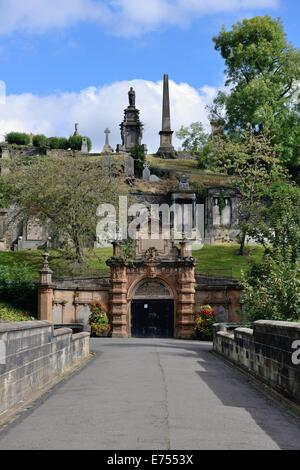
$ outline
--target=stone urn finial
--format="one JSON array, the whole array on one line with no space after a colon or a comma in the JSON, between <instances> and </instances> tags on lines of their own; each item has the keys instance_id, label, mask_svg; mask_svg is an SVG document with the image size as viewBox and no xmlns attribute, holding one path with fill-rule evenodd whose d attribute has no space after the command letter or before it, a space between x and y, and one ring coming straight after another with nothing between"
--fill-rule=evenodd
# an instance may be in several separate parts
<instances>
[{"instance_id":1,"label":"stone urn finial","mask_svg":"<svg viewBox=\"0 0 300 470\"><path fill-rule=\"evenodd\" d=\"M43 254L43 266L41 270L40 271L40 284L43 285L51 285L52 283L52 277L53 271L50 269L49 260L50 255L47 252Z\"/></svg>"}]
</instances>

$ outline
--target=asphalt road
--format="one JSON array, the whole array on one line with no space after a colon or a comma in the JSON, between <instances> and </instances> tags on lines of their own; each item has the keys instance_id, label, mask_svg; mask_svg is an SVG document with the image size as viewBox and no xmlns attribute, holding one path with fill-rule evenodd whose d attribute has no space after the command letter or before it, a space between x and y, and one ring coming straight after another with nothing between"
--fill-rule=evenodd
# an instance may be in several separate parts
<instances>
[{"instance_id":1,"label":"asphalt road","mask_svg":"<svg viewBox=\"0 0 300 470\"><path fill-rule=\"evenodd\" d=\"M101 339L92 341L92 348L98 355L76 375L57 386L30 410L24 413L11 425L0 431L0 449L51 449L158 450L223 449L227 450L258 449L300 449L300 420L292 417L250 385L246 377L228 366L210 353L211 344L171 340L121 340Z\"/></svg>"}]
</instances>

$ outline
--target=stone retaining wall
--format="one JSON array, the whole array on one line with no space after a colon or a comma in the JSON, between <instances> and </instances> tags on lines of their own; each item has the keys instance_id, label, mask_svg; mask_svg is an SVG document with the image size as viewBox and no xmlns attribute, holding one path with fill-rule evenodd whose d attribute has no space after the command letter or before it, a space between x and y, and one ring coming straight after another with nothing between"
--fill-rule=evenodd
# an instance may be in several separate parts
<instances>
[{"instance_id":1,"label":"stone retaining wall","mask_svg":"<svg viewBox=\"0 0 300 470\"><path fill-rule=\"evenodd\" d=\"M89 334L85 333L73 335L72 330L66 329L54 330L53 323L42 321L14 323L0 323L0 415L22 402L28 400L32 394L44 388L61 375L71 370L89 357Z\"/></svg>"},{"instance_id":2,"label":"stone retaining wall","mask_svg":"<svg viewBox=\"0 0 300 470\"><path fill-rule=\"evenodd\" d=\"M300 323L279 322L265 321L259 321L254 324L254 329L237 328L232 331L232 326L223 324L215 325L214 340L214 351L245 370L272 387L285 396L300 405Z\"/></svg>"}]
</instances>

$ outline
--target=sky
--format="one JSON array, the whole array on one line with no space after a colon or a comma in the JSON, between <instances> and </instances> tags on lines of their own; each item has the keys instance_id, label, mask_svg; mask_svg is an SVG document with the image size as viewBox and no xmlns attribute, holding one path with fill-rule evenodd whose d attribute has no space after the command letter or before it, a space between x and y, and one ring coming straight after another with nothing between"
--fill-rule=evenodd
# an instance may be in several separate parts
<instances>
[{"instance_id":1,"label":"sky","mask_svg":"<svg viewBox=\"0 0 300 470\"><path fill-rule=\"evenodd\" d=\"M95 152L102 149L104 142L104 128L109 127L111 131L111 144L115 147L120 141L119 125L123 117L123 111L128 103L128 88L133 85L137 94L137 106L141 111L141 118L145 125L144 141L153 153L159 148L159 132L161 125L162 78L164 72L170 75L170 83L173 131L179 130L180 126L199 121L208 126L207 107L224 83L224 63L214 48L212 37L218 34L223 24L228 28L242 18L265 14L281 18L289 39L295 46L300 47L299 26L300 4L298 0L0 0L0 126L0 142L6 132L19 131L67 136L72 134L75 122L79 124L80 133L92 137ZM175 137L175 147L180 146Z\"/></svg>"}]
</instances>

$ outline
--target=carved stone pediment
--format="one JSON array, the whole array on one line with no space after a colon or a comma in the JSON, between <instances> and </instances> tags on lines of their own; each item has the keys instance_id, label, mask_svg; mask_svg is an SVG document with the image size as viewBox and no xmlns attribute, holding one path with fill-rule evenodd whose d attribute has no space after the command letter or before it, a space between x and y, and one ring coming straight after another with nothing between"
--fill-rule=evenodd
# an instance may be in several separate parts
<instances>
[{"instance_id":1,"label":"carved stone pediment","mask_svg":"<svg viewBox=\"0 0 300 470\"><path fill-rule=\"evenodd\" d=\"M152 281L146 280L148 281L145 281L136 288L134 295L134 299L152 299L150 298L159 299L168 299L172 298L172 295L169 289L162 283L158 281Z\"/></svg>"}]
</instances>

